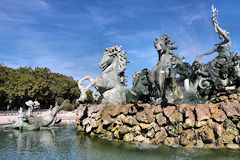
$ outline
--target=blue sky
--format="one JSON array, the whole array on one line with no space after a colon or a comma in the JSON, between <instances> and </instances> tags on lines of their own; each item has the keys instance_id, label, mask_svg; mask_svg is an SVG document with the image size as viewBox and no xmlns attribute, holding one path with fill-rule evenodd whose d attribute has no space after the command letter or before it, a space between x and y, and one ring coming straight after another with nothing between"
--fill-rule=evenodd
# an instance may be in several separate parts
<instances>
[{"instance_id":1,"label":"blue sky","mask_svg":"<svg viewBox=\"0 0 240 160\"><path fill-rule=\"evenodd\" d=\"M157 62L158 56L153 44L155 38L159 37L165 33L171 36L171 40L175 40L180 49L174 51L181 56L185 56L188 62L192 62L197 54L203 53L211 48L220 41L212 26L211 19L211 5L214 4L219 11L218 17L220 26L230 32L230 36L232 40L232 50L236 52L240 52L240 10L240 2L237 0L224 1L218 0L129 0L25 0L0 0L0 62L9 67L16 68L21 66L44 67L50 68L52 72L61 73L73 77L77 80L87 75L94 77L102 71L98 66L105 48L117 45L122 45L122 49L127 51L128 59L132 62L128 64L126 72L128 76L128 85L131 86L132 77L131 74L144 68L152 69ZM205 63L214 58L217 54L203 58Z\"/></svg>"}]
</instances>

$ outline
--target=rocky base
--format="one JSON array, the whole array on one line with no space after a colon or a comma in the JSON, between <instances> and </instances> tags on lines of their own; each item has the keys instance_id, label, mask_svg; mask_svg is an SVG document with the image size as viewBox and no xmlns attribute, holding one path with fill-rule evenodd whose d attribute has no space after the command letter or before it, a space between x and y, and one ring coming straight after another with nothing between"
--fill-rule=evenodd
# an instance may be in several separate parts
<instances>
[{"instance_id":1,"label":"rocky base","mask_svg":"<svg viewBox=\"0 0 240 160\"><path fill-rule=\"evenodd\" d=\"M86 132L86 133L111 140L122 140L128 142L138 142L154 144L163 144L169 146L203 147L210 148L222 148L224 147L234 149L239 149L240 139L239 131L240 127L240 103L236 99L233 101L224 101L216 103L203 104L199 104L195 106L191 106L187 104L182 104L178 106L169 106L162 108L160 105L156 106L148 104L140 104L136 106L132 104L112 106L108 105L80 105L77 111L78 117L76 125L79 131Z\"/></svg>"}]
</instances>

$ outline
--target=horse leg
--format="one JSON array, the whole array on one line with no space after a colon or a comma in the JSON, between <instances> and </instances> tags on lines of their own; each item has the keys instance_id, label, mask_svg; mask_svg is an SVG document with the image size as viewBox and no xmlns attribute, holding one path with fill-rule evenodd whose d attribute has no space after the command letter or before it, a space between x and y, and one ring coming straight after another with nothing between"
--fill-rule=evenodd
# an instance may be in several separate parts
<instances>
[{"instance_id":1,"label":"horse leg","mask_svg":"<svg viewBox=\"0 0 240 160\"><path fill-rule=\"evenodd\" d=\"M85 76L85 77L78 81L78 87L82 87L82 83L86 80L88 80L90 82L91 86L95 85L95 81L92 77L88 76Z\"/></svg>"},{"instance_id":2,"label":"horse leg","mask_svg":"<svg viewBox=\"0 0 240 160\"><path fill-rule=\"evenodd\" d=\"M159 79L158 77L158 81L160 92L160 97L158 98L161 98L163 100L165 97L165 78L166 80L165 74L160 74Z\"/></svg>"},{"instance_id":3,"label":"horse leg","mask_svg":"<svg viewBox=\"0 0 240 160\"><path fill-rule=\"evenodd\" d=\"M76 101L84 102L87 98L87 94L85 93L89 90L90 90L91 87L95 85L95 80L89 76L85 76L85 77L78 81L78 87L81 93L80 92L80 96L78 100ZM91 83L86 87L82 86L82 83L86 80L87 80Z\"/></svg>"}]
</instances>

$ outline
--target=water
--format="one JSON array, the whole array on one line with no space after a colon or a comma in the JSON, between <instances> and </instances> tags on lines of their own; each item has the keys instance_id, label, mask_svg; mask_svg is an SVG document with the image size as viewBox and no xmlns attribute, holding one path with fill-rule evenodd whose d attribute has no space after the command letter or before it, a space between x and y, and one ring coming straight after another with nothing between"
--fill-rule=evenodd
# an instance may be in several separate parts
<instances>
[{"instance_id":1,"label":"water","mask_svg":"<svg viewBox=\"0 0 240 160\"><path fill-rule=\"evenodd\" d=\"M84 160L145 160L143 159L152 160L180 160L191 159L198 160L202 159L207 160L221 160L240 159L240 150L231 150L223 149L219 150L213 149L202 149L172 148L164 146L159 146L134 144L130 144L118 142L112 142L89 136L85 134L77 132L74 127L67 127L69 128L35 131L27 131L23 132L15 131L0 131L0 160L32 159L48 160L55 159L69 159L73 160L77 159Z\"/></svg>"}]
</instances>

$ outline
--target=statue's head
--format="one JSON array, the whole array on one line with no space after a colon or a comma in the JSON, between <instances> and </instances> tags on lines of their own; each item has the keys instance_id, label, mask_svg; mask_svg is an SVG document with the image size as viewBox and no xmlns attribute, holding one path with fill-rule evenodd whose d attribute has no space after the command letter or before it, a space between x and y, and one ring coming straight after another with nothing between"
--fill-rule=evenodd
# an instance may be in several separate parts
<instances>
[{"instance_id":1,"label":"statue's head","mask_svg":"<svg viewBox=\"0 0 240 160\"><path fill-rule=\"evenodd\" d=\"M165 34L163 34L160 38L156 38L154 42L154 47L156 48L157 52L163 54L161 53L167 52L171 52L171 50L174 50L178 48L177 46L173 46L174 43L176 43L169 40L170 36L169 36Z\"/></svg>"},{"instance_id":2,"label":"statue's head","mask_svg":"<svg viewBox=\"0 0 240 160\"><path fill-rule=\"evenodd\" d=\"M148 77L147 76L149 72L148 69L144 69L140 72L137 72L133 74L133 88L134 92L138 93L139 94L148 95L150 93L149 90L149 84L150 84L148 80Z\"/></svg>"},{"instance_id":3,"label":"statue's head","mask_svg":"<svg viewBox=\"0 0 240 160\"><path fill-rule=\"evenodd\" d=\"M111 64L112 64L114 58L117 54L119 51L120 49L121 51L121 46L113 46L115 47L106 48L104 52L104 54L99 64L100 67L104 69L106 68Z\"/></svg>"},{"instance_id":4,"label":"statue's head","mask_svg":"<svg viewBox=\"0 0 240 160\"><path fill-rule=\"evenodd\" d=\"M192 70L195 71L201 68L201 63L197 61L194 61L192 65Z\"/></svg>"},{"instance_id":5,"label":"statue's head","mask_svg":"<svg viewBox=\"0 0 240 160\"><path fill-rule=\"evenodd\" d=\"M129 63L128 59L127 61L127 56L126 51L121 51L121 47L123 46L119 45L121 46L115 46L108 48L105 49L104 54L99 64L100 67L104 69L105 69L112 64L115 58L117 58L116 61L118 63L115 68L118 73L122 72L126 69L127 65L127 63Z\"/></svg>"},{"instance_id":6,"label":"statue's head","mask_svg":"<svg viewBox=\"0 0 240 160\"><path fill-rule=\"evenodd\" d=\"M221 68L220 72L219 73L220 78L223 79L227 79L228 77L228 72L229 72L227 68Z\"/></svg>"},{"instance_id":7,"label":"statue's head","mask_svg":"<svg viewBox=\"0 0 240 160\"><path fill-rule=\"evenodd\" d=\"M156 38L154 42L154 47L156 48L157 52L162 53L165 51L166 51L167 47L165 43L165 41L170 37L165 34L163 35L159 38Z\"/></svg>"}]
</instances>

